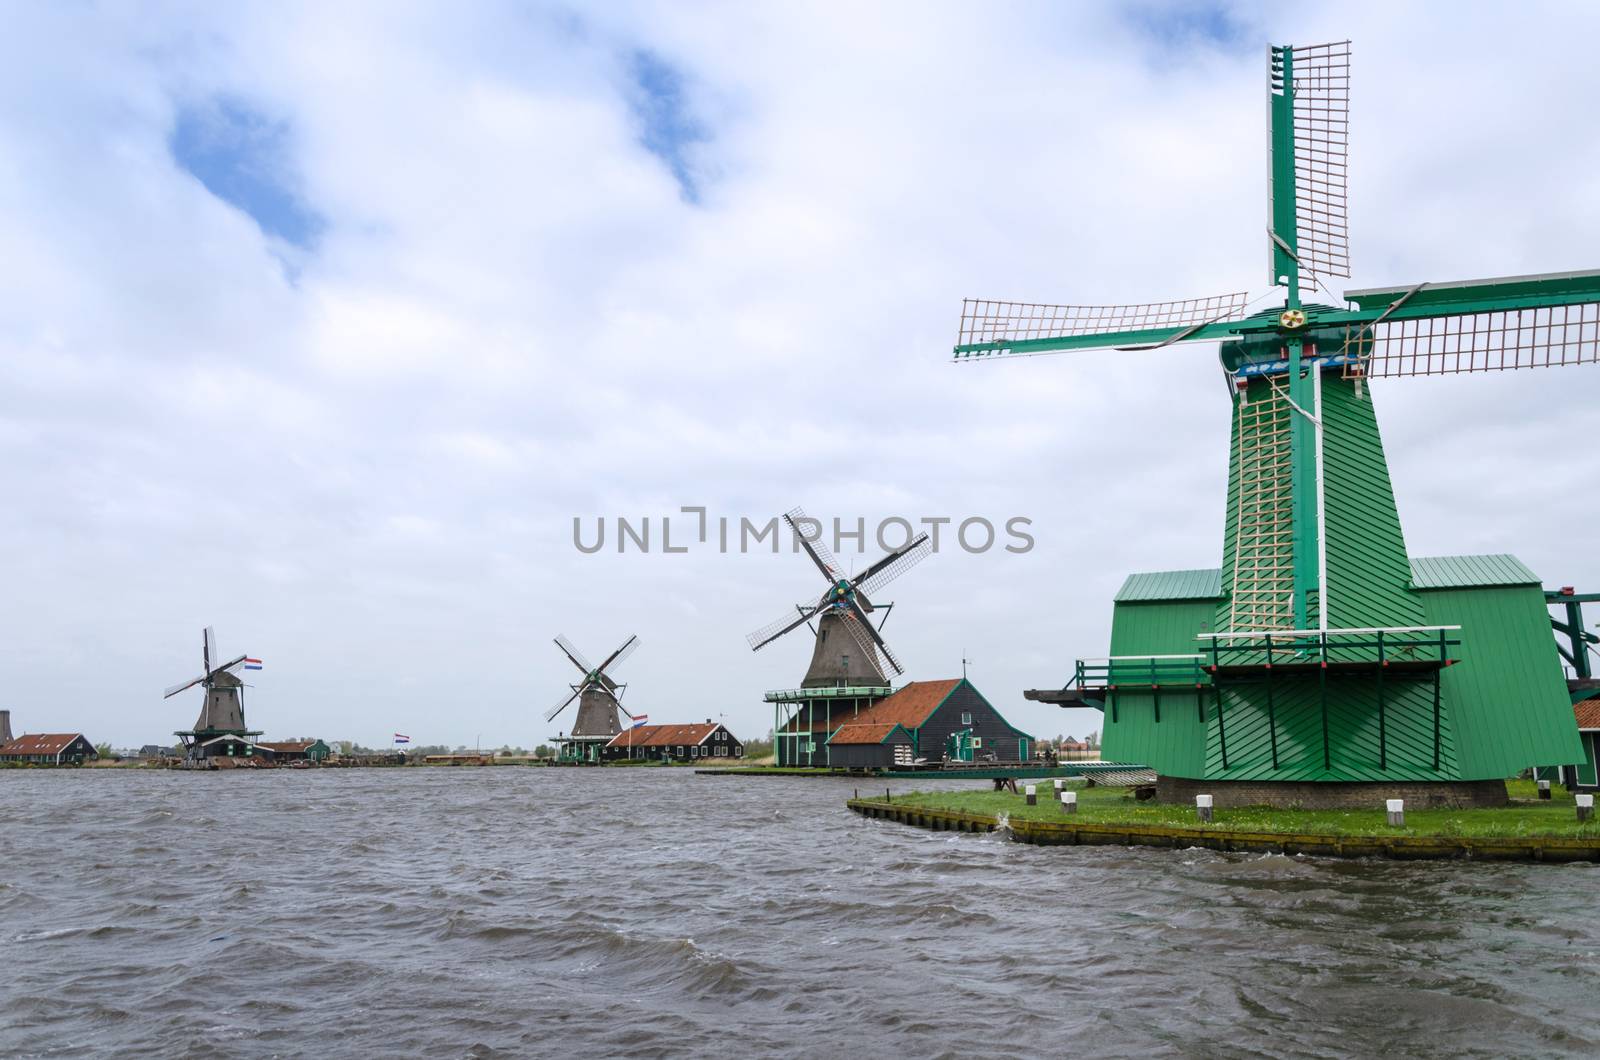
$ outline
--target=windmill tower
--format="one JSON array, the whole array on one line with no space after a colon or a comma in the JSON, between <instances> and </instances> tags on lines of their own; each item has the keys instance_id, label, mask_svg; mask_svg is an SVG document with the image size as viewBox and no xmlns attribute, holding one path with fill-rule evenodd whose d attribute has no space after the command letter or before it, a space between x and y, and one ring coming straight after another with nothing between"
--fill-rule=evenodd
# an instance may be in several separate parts
<instances>
[{"instance_id":1,"label":"windmill tower","mask_svg":"<svg viewBox=\"0 0 1600 1060\"><path fill-rule=\"evenodd\" d=\"M596 763L600 761L601 749L622 731L619 712L632 720L636 717L621 706L621 697L627 686L615 681L610 675L638 646L638 636L630 637L598 667L592 666L567 638L558 635L554 642L583 675L580 682L570 685L571 693L543 716L548 723L576 700L577 708L571 732L558 737L559 757L565 761Z\"/></svg>"},{"instance_id":2,"label":"windmill tower","mask_svg":"<svg viewBox=\"0 0 1600 1060\"><path fill-rule=\"evenodd\" d=\"M880 633L893 604L875 606L868 597L923 560L932 550L929 536L924 533L849 578L819 534L802 532L801 523L817 526L799 507L783 516L796 539L824 577L827 587L815 603L796 605L794 614L783 616L747 636L754 651L815 620L813 656L800 688L769 692L765 698L774 704L775 765L821 765L826 757L825 737L840 723L891 692L888 670L898 676L904 670ZM876 610L884 612L877 628L868 617Z\"/></svg>"},{"instance_id":3,"label":"windmill tower","mask_svg":"<svg viewBox=\"0 0 1600 1060\"><path fill-rule=\"evenodd\" d=\"M261 734L261 730L249 730L244 719L242 703L244 683L238 674L245 670L258 670L262 668L261 660L244 655L221 664L212 627L203 630L203 670L201 676L168 688L163 698L169 698L199 685L204 694L200 713L192 730L175 732L183 743L189 757L200 758L238 753L240 744L250 744ZM237 739L213 742L226 735Z\"/></svg>"},{"instance_id":4,"label":"windmill tower","mask_svg":"<svg viewBox=\"0 0 1600 1060\"><path fill-rule=\"evenodd\" d=\"M1271 285L1285 289L1282 303L1250 316L1247 293L1154 304L1092 307L967 300L954 357L962 363L1057 351L1127 351L1217 341L1233 413L1221 569L1134 574L1115 600L1110 659L1080 660L1068 687L1030 698L1105 710L1104 756L1147 763L1163 776L1162 796L1179 798L1197 781L1220 800L1269 798L1324 806L1344 797L1370 805L1377 787L1415 789L1426 802L1504 801L1503 778L1529 765L1581 759L1573 716L1538 579L1510 555L1413 559L1406 551L1375 412L1373 379L1590 363L1600 360L1600 271L1349 290L1343 306L1304 301L1307 289L1350 274L1346 210L1350 43L1269 48L1270 196L1266 237Z\"/></svg>"}]
</instances>

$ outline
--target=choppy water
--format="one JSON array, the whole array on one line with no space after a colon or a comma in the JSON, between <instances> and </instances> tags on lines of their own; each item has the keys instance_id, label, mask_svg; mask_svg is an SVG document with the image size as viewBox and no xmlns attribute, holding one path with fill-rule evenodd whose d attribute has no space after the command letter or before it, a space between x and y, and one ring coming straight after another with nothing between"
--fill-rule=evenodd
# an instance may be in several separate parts
<instances>
[{"instance_id":1,"label":"choppy water","mask_svg":"<svg viewBox=\"0 0 1600 1060\"><path fill-rule=\"evenodd\" d=\"M0 772L0 1054L325 1055L1134 1055L1550 1055L1600 1052L1595 868L1359 862L1109 848L1032 848L992 836L937 834L859 818L842 808L853 782L695 777L686 770L552 770L502 768L188 774L124 771Z\"/></svg>"}]
</instances>

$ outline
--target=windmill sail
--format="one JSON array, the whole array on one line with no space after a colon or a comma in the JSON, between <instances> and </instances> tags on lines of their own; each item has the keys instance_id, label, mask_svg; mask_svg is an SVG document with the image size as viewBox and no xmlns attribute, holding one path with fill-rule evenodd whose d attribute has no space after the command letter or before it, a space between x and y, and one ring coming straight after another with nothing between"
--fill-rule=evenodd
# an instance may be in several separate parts
<instances>
[{"instance_id":1,"label":"windmill sail","mask_svg":"<svg viewBox=\"0 0 1600 1060\"><path fill-rule=\"evenodd\" d=\"M822 609L821 605L810 605L801 607L797 606L799 611L798 615L785 614L767 625L749 634L746 639L754 651L805 623Z\"/></svg>"},{"instance_id":2,"label":"windmill sail","mask_svg":"<svg viewBox=\"0 0 1600 1060\"><path fill-rule=\"evenodd\" d=\"M933 550L930 536L924 533L900 549L895 550L876 562L854 580L854 586L858 593L870 594L888 584L929 556Z\"/></svg>"},{"instance_id":3,"label":"windmill sail","mask_svg":"<svg viewBox=\"0 0 1600 1060\"><path fill-rule=\"evenodd\" d=\"M866 618L857 608L838 612L842 624L863 654L864 658L870 661L881 671L892 669L896 675L903 673L903 668L899 661Z\"/></svg>"},{"instance_id":4,"label":"windmill sail","mask_svg":"<svg viewBox=\"0 0 1600 1060\"><path fill-rule=\"evenodd\" d=\"M1347 324L1341 354L1347 376L1390 377L1447 374L1600 363L1600 270L1416 285L1407 289L1378 288L1346 292L1346 297L1362 307L1364 318Z\"/></svg>"},{"instance_id":5,"label":"windmill sail","mask_svg":"<svg viewBox=\"0 0 1600 1060\"><path fill-rule=\"evenodd\" d=\"M955 356L957 360L977 359L998 354L1032 354L1077 349L1128 347L1214 339L1226 333L1215 326L1241 318L1247 302L1247 292L1236 292L1206 297L1156 303L1096 306L1057 305L964 298Z\"/></svg>"},{"instance_id":6,"label":"windmill sail","mask_svg":"<svg viewBox=\"0 0 1600 1060\"><path fill-rule=\"evenodd\" d=\"M800 547L804 549L827 578L831 580L839 578L844 570L824 540L824 536L821 532L821 522L808 516L800 506L785 514L784 518L796 536L796 540ZM817 528L814 537L807 535L800 525L803 521Z\"/></svg>"},{"instance_id":7,"label":"windmill sail","mask_svg":"<svg viewBox=\"0 0 1600 1060\"><path fill-rule=\"evenodd\" d=\"M575 666L582 672L586 674L593 672L594 668L585 656L563 635L559 635L553 639L557 645Z\"/></svg>"},{"instance_id":8,"label":"windmill sail","mask_svg":"<svg viewBox=\"0 0 1600 1060\"><path fill-rule=\"evenodd\" d=\"M582 685L571 691L569 695L565 697L561 700L544 714L544 720L548 722L552 721L562 710L580 696Z\"/></svg>"},{"instance_id":9,"label":"windmill sail","mask_svg":"<svg viewBox=\"0 0 1600 1060\"><path fill-rule=\"evenodd\" d=\"M1270 186L1269 229L1272 236L1272 283L1279 283L1289 267L1284 255L1294 258L1301 279L1319 287L1323 278L1351 276L1347 212L1350 75L1350 41L1323 44L1269 49L1269 102L1271 106L1269 145Z\"/></svg>"}]
</instances>

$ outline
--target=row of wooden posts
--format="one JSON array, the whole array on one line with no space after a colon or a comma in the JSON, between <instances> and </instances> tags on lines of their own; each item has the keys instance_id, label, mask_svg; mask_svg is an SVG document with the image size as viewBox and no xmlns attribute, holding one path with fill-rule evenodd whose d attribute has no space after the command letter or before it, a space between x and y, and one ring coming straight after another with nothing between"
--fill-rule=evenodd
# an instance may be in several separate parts
<instances>
[{"instance_id":1,"label":"row of wooden posts","mask_svg":"<svg viewBox=\"0 0 1600 1060\"><path fill-rule=\"evenodd\" d=\"M1075 814L1078 808L1076 791L1065 788L1065 779L1058 778L1053 781L1055 791L1063 812L1069 814ZM1404 799L1387 799L1386 803L1387 823L1393 827L1404 827ZM1200 794L1195 797L1197 817L1200 822L1209 823L1213 821L1214 800L1211 794ZM1594 812L1594 794L1575 794L1577 821L1582 822L1590 820ZM1024 788L1026 804L1030 806L1037 805L1037 785L1029 784ZM1550 781L1542 780L1538 782L1538 798L1545 800L1551 799ZM892 801L892 791L885 788L885 801ZM859 789L855 793L859 799Z\"/></svg>"},{"instance_id":2,"label":"row of wooden posts","mask_svg":"<svg viewBox=\"0 0 1600 1060\"><path fill-rule=\"evenodd\" d=\"M1055 779L1054 787L1064 813L1073 814L1077 812L1077 792L1065 788L1063 779ZM1404 799L1387 799L1386 804L1387 822L1390 827L1404 827ZM1197 817L1202 822L1209 823L1213 821L1214 800L1211 794L1200 794L1195 797ZM1594 794L1575 794L1577 820L1583 822L1591 819L1594 811ZM1037 805L1037 785L1030 784L1025 787L1026 805ZM1539 798L1547 800L1551 798L1550 781L1539 781Z\"/></svg>"}]
</instances>

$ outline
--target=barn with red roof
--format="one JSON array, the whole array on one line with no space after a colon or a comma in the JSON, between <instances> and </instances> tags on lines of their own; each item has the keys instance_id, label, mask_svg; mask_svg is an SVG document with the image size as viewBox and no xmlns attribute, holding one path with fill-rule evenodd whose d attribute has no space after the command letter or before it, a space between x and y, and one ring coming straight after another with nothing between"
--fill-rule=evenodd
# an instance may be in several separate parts
<instances>
[{"instance_id":1,"label":"barn with red roof","mask_svg":"<svg viewBox=\"0 0 1600 1060\"><path fill-rule=\"evenodd\" d=\"M26 734L11 740L0 748L0 761L36 765L79 765L99 758L94 747L81 732L60 734Z\"/></svg>"},{"instance_id":2,"label":"barn with red roof","mask_svg":"<svg viewBox=\"0 0 1600 1060\"><path fill-rule=\"evenodd\" d=\"M743 758L743 744L725 726L707 719L704 723L686 724L638 725L625 729L612 738L601 750L601 761L610 761L622 759L666 761L696 761Z\"/></svg>"},{"instance_id":3,"label":"barn with red roof","mask_svg":"<svg viewBox=\"0 0 1600 1060\"><path fill-rule=\"evenodd\" d=\"M1011 725L966 678L911 682L837 725L826 739L825 765L834 768L889 768L921 762L932 765L958 761L976 764L1014 764L1026 762L1032 757L1033 737Z\"/></svg>"}]
</instances>

